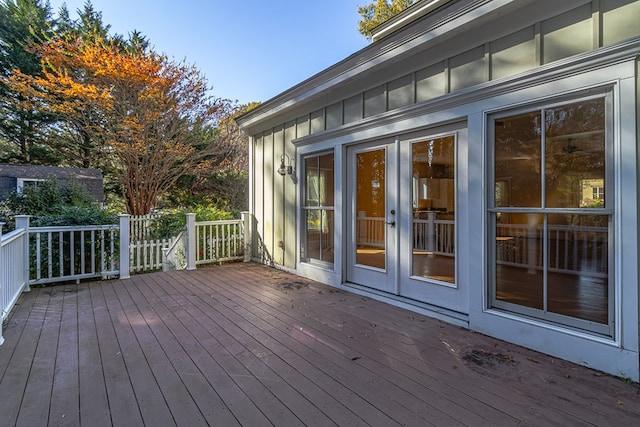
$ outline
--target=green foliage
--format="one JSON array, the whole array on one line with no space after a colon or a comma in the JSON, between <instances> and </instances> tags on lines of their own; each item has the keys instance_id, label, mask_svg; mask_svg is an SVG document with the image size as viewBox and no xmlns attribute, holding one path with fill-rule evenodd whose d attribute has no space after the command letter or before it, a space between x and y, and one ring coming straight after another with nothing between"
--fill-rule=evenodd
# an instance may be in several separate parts
<instances>
[{"instance_id":1,"label":"green foliage","mask_svg":"<svg viewBox=\"0 0 640 427\"><path fill-rule=\"evenodd\" d=\"M56 119L51 114L29 107L28 98L8 87L3 80L13 74L16 69L28 75L40 75L42 68L39 57L29 50L31 44L41 42L50 32L51 9L48 3L40 0L0 0L0 137L13 147L9 150L0 150L0 162L27 162L37 164L56 164L57 154L46 145L47 133L51 125Z\"/></svg>"},{"instance_id":2,"label":"green foliage","mask_svg":"<svg viewBox=\"0 0 640 427\"><path fill-rule=\"evenodd\" d=\"M8 223L9 229L13 228L14 216L20 214L31 215L31 225L35 226L56 225L92 225L117 223L117 215L99 208L83 186L72 180L68 181L64 187L60 186L56 180L48 179L35 186L26 186L21 194L14 192L0 202L0 220Z\"/></svg>"},{"instance_id":3,"label":"green foliage","mask_svg":"<svg viewBox=\"0 0 640 427\"><path fill-rule=\"evenodd\" d=\"M140 179L134 183L135 175L127 175L122 162L118 161L113 145L107 142L104 136L104 123L94 108L83 108L79 119L44 106L33 90L18 91L7 84L17 70L33 79L43 76L43 70L51 71L37 47L57 41L77 37L84 40L103 40L134 57L153 53L152 43L141 33L134 30L127 35L113 34L111 25L103 20L102 13L88 0L79 8L71 13L65 4L54 14L48 0L0 0L0 163L40 164L98 168L103 171L105 192L110 201L116 202L110 210L117 213L125 212L127 207L122 201L128 196L126 188L137 191L150 182L156 187L160 180L151 176L151 172L166 169L158 159L171 159L175 156L160 156L152 158L149 169L137 175ZM182 171L194 174L162 188L158 196L167 203L163 206L147 197L137 197L148 205L161 208L212 204L229 211L239 211L247 208L248 168L248 138L238 128L235 117L256 107L256 103L238 106L227 100L217 100L215 116L204 125L193 126L192 118L199 115L199 107L190 108L184 116L185 126L177 124L168 126L173 129L186 129L183 140L194 140L193 148L202 155L202 167L189 167L177 161ZM14 197L12 210L0 201L0 219L27 211L52 215L53 206L50 200L19 200ZM98 123L99 132L89 132L87 123ZM183 78L175 87L188 88L189 80ZM82 74L83 70L70 69L69 76ZM193 90L184 90L192 96L181 101L194 99ZM120 178L125 173L125 185ZM137 161L141 158L135 155L132 160ZM138 212L149 211L148 206ZM203 79L201 85L209 84ZM125 79L128 88L131 82Z\"/></svg>"},{"instance_id":4,"label":"green foliage","mask_svg":"<svg viewBox=\"0 0 640 427\"><path fill-rule=\"evenodd\" d=\"M196 213L196 221L209 221L228 220L234 218L234 214L230 212L220 209L212 205L196 205L191 208L162 213L151 225L151 239L166 239L177 236L184 228L186 224L186 213Z\"/></svg>"},{"instance_id":5,"label":"green foliage","mask_svg":"<svg viewBox=\"0 0 640 427\"><path fill-rule=\"evenodd\" d=\"M233 213L226 211L220 209L212 205L200 205L195 207L190 211L196 214L196 221L210 221L227 220L234 219Z\"/></svg>"},{"instance_id":6,"label":"green foliage","mask_svg":"<svg viewBox=\"0 0 640 427\"><path fill-rule=\"evenodd\" d=\"M391 0L390 2L386 0L374 0L371 4L359 7L357 12L361 15L362 19L359 23L359 32L369 39L373 29L387 20L401 12L413 4L417 0Z\"/></svg>"},{"instance_id":7,"label":"green foliage","mask_svg":"<svg viewBox=\"0 0 640 427\"><path fill-rule=\"evenodd\" d=\"M118 224L118 218L111 213L96 206L59 206L54 214L39 216L32 221L30 225L37 226L63 226L86 225Z\"/></svg>"}]
</instances>

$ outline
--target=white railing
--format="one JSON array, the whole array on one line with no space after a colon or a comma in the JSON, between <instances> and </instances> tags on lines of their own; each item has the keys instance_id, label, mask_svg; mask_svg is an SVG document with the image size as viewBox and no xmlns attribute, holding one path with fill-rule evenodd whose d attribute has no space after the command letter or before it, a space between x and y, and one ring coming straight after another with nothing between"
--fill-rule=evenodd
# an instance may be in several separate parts
<instances>
[{"instance_id":1,"label":"white railing","mask_svg":"<svg viewBox=\"0 0 640 427\"><path fill-rule=\"evenodd\" d=\"M130 271L135 272L158 270L163 268L163 250L173 245L176 237L169 239L148 239L136 241L131 241L129 245Z\"/></svg>"},{"instance_id":2,"label":"white railing","mask_svg":"<svg viewBox=\"0 0 640 427\"><path fill-rule=\"evenodd\" d=\"M196 264L200 264L238 260L244 259L244 220L225 220L221 221L195 222L196 242Z\"/></svg>"},{"instance_id":3,"label":"white railing","mask_svg":"<svg viewBox=\"0 0 640 427\"><path fill-rule=\"evenodd\" d=\"M2 314L0 321L4 322L12 308L14 306L23 290L28 289L27 265L25 254L28 236L26 228L19 228L8 234L2 235L2 223L0 223L0 307ZM1 325L0 327L0 345L4 340ZM17 223L20 224L21 220L17 219Z\"/></svg>"},{"instance_id":4,"label":"white railing","mask_svg":"<svg viewBox=\"0 0 640 427\"><path fill-rule=\"evenodd\" d=\"M433 218L423 219L413 219L413 247L414 251L423 251L445 256L454 256L455 252L455 221L451 220L435 220L435 212Z\"/></svg>"},{"instance_id":5,"label":"white railing","mask_svg":"<svg viewBox=\"0 0 640 427\"><path fill-rule=\"evenodd\" d=\"M435 220L435 213L433 218L425 219L413 219L413 250L426 251L439 255L453 256L455 249L455 221L451 220ZM362 217L357 217L357 227L358 233L357 244L363 246L384 247L385 243L385 218L375 217Z\"/></svg>"},{"instance_id":6,"label":"white railing","mask_svg":"<svg viewBox=\"0 0 640 427\"><path fill-rule=\"evenodd\" d=\"M184 236L168 249L164 250L163 265L163 270L180 269L192 270L201 264L240 260L246 262L251 261L251 244L252 240L251 231L251 215L247 212L243 212L241 220L230 220L199 222L195 222L195 214L191 213L187 214Z\"/></svg>"},{"instance_id":7,"label":"white railing","mask_svg":"<svg viewBox=\"0 0 640 427\"><path fill-rule=\"evenodd\" d=\"M157 214L150 214L146 215L135 216L133 215L129 216L129 228L130 226L129 234L129 238L131 242L140 242L150 240L152 230L152 226L154 222L161 216Z\"/></svg>"},{"instance_id":8,"label":"white railing","mask_svg":"<svg viewBox=\"0 0 640 427\"><path fill-rule=\"evenodd\" d=\"M119 225L112 225L33 227L28 229L30 245L33 254L30 258L30 273L29 284L51 283L92 278L115 276L119 274Z\"/></svg>"},{"instance_id":9,"label":"white railing","mask_svg":"<svg viewBox=\"0 0 640 427\"><path fill-rule=\"evenodd\" d=\"M385 217L374 217L358 216L356 225L357 229L357 246L363 246L376 247L385 248Z\"/></svg>"},{"instance_id":10,"label":"white railing","mask_svg":"<svg viewBox=\"0 0 640 427\"><path fill-rule=\"evenodd\" d=\"M593 277L608 277L608 227L598 227L562 225L549 225L548 230L547 266L549 271L571 274L582 274L587 273ZM498 264L540 270L543 264L543 251L542 245L545 228L541 225L513 224L497 225L496 248L496 259Z\"/></svg>"},{"instance_id":11,"label":"white railing","mask_svg":"<svg viewBox=\"0 0 640 427\"><path fill-rule=\"evenodd\" d=\"M162 270L165 271L186 269L187 265L187 235L186 230L182 230L179 234L168 247L163 249L163 255Z\"/></svg>"}]
</instances>

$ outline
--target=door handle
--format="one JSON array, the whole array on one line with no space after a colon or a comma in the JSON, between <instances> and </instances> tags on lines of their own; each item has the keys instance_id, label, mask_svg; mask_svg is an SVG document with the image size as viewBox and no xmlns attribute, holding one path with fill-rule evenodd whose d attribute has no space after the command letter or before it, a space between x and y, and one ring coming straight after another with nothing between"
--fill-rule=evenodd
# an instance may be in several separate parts
<instances>
[{"instance_id":1,"label":"door handle","mask_svg":"<svg viewBox=\"0 0 640 427\"><path fill-rule=\"evenodd\" d=\"M385 224L387 224L393 227L395 227L396 223L395 221L391 221L389 222L385 221Z\"/></svg>"}]
</instances>

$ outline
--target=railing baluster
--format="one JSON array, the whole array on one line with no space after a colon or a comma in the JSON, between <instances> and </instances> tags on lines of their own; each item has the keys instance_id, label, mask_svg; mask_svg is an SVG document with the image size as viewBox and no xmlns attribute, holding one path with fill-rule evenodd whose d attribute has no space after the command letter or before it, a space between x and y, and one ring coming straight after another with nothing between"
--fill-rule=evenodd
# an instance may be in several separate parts
<instances>
[{"instance_id":1,"label":"railing baluster","mask_svg":"<svg viewBox=\"0 0 640 427\"><path fill-rule=\"evenodd\" d=\"M70 243L70 254L69 258L70 262L70 275L73 276L75 275L75 239L74 232L72 229L69 233Z\"/></svg>"},{"instance_id":2,"label":"railing baluster","mask_svg":"<svg viewBox=\"0 0 640 427\"><path fill-rule=\"evenodd\" d=\"M52 265L53 256L52 251L53 244L52 243L52 232L48 232L47 235L47 263L48 261L47 270L49 280L53 276Z\"/></svg>"},{"instance_id":3,"label":"railing baluster","mask_svg":"<svg viewBox=\"0 0 640 427\"><path fill-rule=\"evenodd\" d=\"M41 279L41 238L40 233L36 233L36 273L37 279Z\"/></svg>"},{"instance_id":4,"label":"railing baluster","mask_svg":"<svg viewBox=\"0 0 640 427\"><path fill-rule=\"evenodd\" d=\"M106 269L105 248L105 234L104 229L100 229L100 236L101 236L100 240L101 244L100 243L101 251L101 262L100 267L101 265L101 271L105 271Z\"/></svg>"}]
</instances>

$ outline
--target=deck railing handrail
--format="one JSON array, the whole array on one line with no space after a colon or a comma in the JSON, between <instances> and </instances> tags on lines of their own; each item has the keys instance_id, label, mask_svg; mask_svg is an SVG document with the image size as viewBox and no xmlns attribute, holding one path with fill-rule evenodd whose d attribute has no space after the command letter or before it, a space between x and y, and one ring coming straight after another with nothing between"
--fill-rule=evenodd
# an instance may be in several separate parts
<instances>
[{"instance_id":1,"label":"deck railing handrail","mask_svg":"<svg viewBox=\"0 0 640 427\"><path fill-rule=\"evenodd\" d=\"M20 215L16 216L16 229L5 235L2 234L2 227L4 223L0 222L0 311L1 309L0 324L0 345L4 342L1 326L23 291L28 289L28 272L27 268L28 252L28 217Z\"/></svg>"},{"instance_id":2,"label":"deck railing handrail","mask_svg":"<svg viewBox=\"0 0 640 427\"><path fill-rule=\"evenodd\" d=\"M0 309L4 320L22 292L29 289L30 284L44 284L95 278L106 278L118 276L122 279L129 278L131 263L130 248L138 243L131 240L131 225L141 218L131 219L129 215L121 214L118 224L94 225L29 227L29 215L16 215L16 230L3 235L0 225ZM194 270L197 264L235 260L251 261L251 215L243 211L241 220L231 220L195 222L195 214L187 214L187 227L179 236L162 244L163 254L162 263L156 262L156 268L164 267L167 261L165 253L182 244L184 248L185 268ZM134 236L149 236L149 232L136 230ZM152 221L155 217L143 217L144 221ZM2 342L2 332L0 327L0 345ZM159 253L154 258L160 259Z\"/></svg>"},{"instance_id":3,"label":"deck railing handrail","mask_svg":"<svg viewBox=\"0 0 640 427\"><path fill-rule=\"evenodd\" d=\"M28 228L30 252L32 245L34 256L29 257L30 274L29 279L29 285L78 280L90 278L111 277L119 274L119 266L118 259L120 247L119 236L120 228L117 223L107 225L49 226Z\"/></svg>"}]
</instances>

